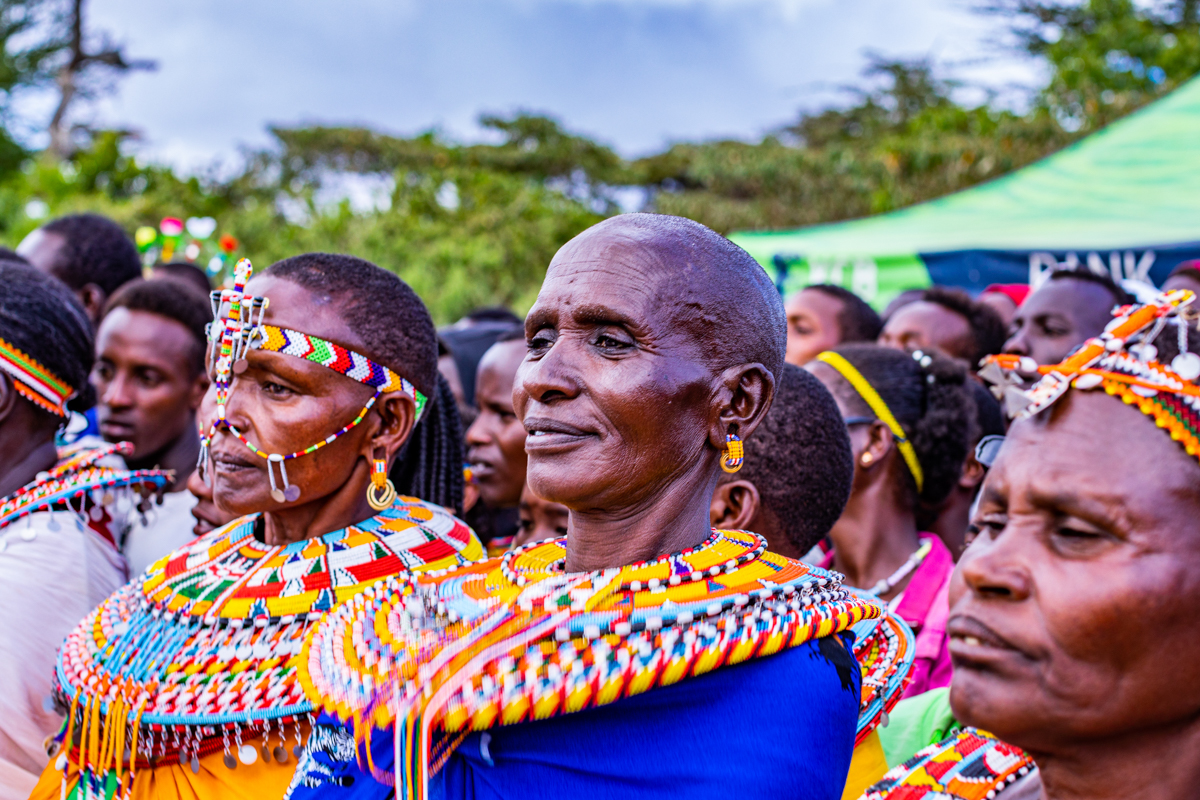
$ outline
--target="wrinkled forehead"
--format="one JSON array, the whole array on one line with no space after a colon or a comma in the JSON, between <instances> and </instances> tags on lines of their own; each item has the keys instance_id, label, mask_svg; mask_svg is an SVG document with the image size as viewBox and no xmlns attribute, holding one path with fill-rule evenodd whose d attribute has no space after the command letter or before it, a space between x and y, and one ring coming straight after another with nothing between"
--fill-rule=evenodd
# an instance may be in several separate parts
<instances>
[{"instance_id":1,"label":"wrinkled forehead","mask_svg":"<svg viewBox=\"0 0 1200 800\"><path fill-rule=\"evenodd\" d=\"M666 331L705 317L714 318L713 306L721 300L699 259L690 258L686 248L651 236L604 230L580 236L562 248L551 263L532 314L587 315L604 310L615 312L637 324Z\"/></svg>"},{"instance_id":2,"label":"wrinkled forehead","mask_svg":"<svg viewBox=\"0 0 1200 800\"><path fill-rule=\"evenodd\" d=\"M262 297L269 301L263 315L263 324L294 330L339 344L345 347L362 351L363 343L346 322L337 302L327 296L316 293L290 281L265 274L253 277L245 286L245 293L253 297ZM223 303L218 314L223 317L229 312L229 303ZM256 312L253 320L259 320Z\"/></svg>"}]
</instances>

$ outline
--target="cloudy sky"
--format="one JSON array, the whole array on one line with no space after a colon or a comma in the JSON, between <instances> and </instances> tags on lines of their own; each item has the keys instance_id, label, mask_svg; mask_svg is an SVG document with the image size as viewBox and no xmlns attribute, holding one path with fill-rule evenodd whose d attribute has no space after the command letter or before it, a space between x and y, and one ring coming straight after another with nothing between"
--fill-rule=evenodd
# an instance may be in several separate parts
<instances>
[{"instance_id":1,"label":"cloudy sky","mask_svg":"<svg viewBox=\"0 0 1200 800\"><path fill-rule=\"evenodd\" d=\"M127 45L128 55L158 60L159 70L126 78L117 92L92 108L94 121L141 130L145 155L186 167L234 157L240 147L267 144L266 125L309 122L365 124L404 135L435 126L459 138L478 138L475 120L480 112L527 109L555 114L570 128L599 138L628 155L640 155L677 139L756 136L791 119L800 107L815 108L836 99L835 88L855 79L869 50L900 56L930 55L958 65L957 74L994 85L1033 80L1030 68L988 48L997 24L969 13L969 0L320 0L88 0L92 25Z\"/></svg>"}]
</instances>

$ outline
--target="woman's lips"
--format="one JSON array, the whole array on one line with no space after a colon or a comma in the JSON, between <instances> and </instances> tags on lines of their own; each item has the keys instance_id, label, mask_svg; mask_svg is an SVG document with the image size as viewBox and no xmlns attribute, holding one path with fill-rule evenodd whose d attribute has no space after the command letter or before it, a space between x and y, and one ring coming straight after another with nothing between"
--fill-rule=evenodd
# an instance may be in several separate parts
<instances>
[{"instance_id":1,"label":"woman's lips","mask_svg":"<svg viewBox=\"0 0 1200 800\"><path fill-rule=\"evenodd\" d=\"M258 469L258 465L248 457L238 454L218 452L211 453L211 459L216 472L230 473L250 469Z\"/></svg>"},{"instance_id":2,"label":"woman's lips","mask_svg":"<svg viewBox=\"0 0 1200 800\"><path fill-rule=\"evenodd\" d=\"M949 642L948 648L951 654L967 661L975 661L1021 654L1020 649L986 625L975 618L960 615L951 618L947 627Z\"/></svg>"},{"instance_id":3,"label":"woman's lips","mask_svg":"<svg viewBox=\"0 0 1200 800\"><path fill-rule=\"evenodd\" d=\"M527 432L525 448L528 453L537 452L545 452L577 446L590 437L596 436L595 433L561 421L542 418L530 418L523 421Z\"/></svg>"}]
</instances>

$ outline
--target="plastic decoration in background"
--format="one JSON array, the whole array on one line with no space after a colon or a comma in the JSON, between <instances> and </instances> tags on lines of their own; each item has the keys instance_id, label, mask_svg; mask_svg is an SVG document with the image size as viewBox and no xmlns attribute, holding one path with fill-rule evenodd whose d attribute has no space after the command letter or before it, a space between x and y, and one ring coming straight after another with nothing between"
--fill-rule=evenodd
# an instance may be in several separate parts
<instances>
[{"instance_id":1,"label":"plastic decoration in background","mask_svg":"<svg viewBox=\"0 0 1200 800\"><path fill-rule=\"evenodd\" d=\"M56 702L68 713L64 748L54 763L63 774L64 797L122 797L135 772L175 759L198 774L202 757L223 751L226 769L256 762L258 748L242 742L259 739L263 754L285 765L311 723L311 706L296 679L296 667L306 635L324 613L387 575L427 570L444 573L483 558L482 547L469 528L440 507L409 497L398 497L392 507L361 523L311 539L275 546L262 543L253 535L260 515L241 518L164 557L93 610L64 641L56 669ZM70 795L67 780L78 771L79 791Z\"/></svg>"},{"instance_id":2,"label":"plastic decoration in background","mask_svg":"<svg viewBox=\"0 0 1200 800\"><path fill-rule=\"evenodd\" d=\"M1005 789L1037 768L1032 758L1021 750L997 739L985 732L970 728L964 728L946 740L923 749L907 761L889 771L881 781L867 790L862 800L992 800L1003 797Z\"/></svg>"},{"instance_id":3,"label":"plastic decoration in background","mask_svg":"<svg viewBox=\"0 0 1200 800\"><path fill-rule=\"evenodd\" d=\"M353 726L360 742L376 729L395 728L398 758L394 775L367 764L376 780L397 787L397 797L426 798L429 781L467 732L572 713L619 699L846 630L888 613L876 602L844 590L839 575L765 551L764 538L742 531L718 531L696 548L642 563L588 573L564 573L565 539L523 544L499 558L440 577L387 576L331 613L308 640L299 660L300 679L313 702ZM900 625L876 625L864 636L864 695L870 707L867 732L899 698L912 658L912 635Z\"/></svg>"},{"instance_id":4,"label":"plastic decoration in background","mask_svg":"<svg viewBox=\"0 0 1200 800\"><path fill-rule=\"evenodd\" d=\"M1143 412L1181 444L1189 455L1200 459L1200 384L1200 354L1189 352L1188 340L1195 294L1184 289L1161 293L1153 303L1119 306L1103 334L1088 340L1060 364L1040 366L1027 357L1004 355L988 357L978 375L993 384L993 391L1002 399L1011 417L1031 417L1051 406L1070 389L1089 390L1100 388ZM1157 362L1159 349L1155 344L1163 336L1175 336L1178 352L1167 365ZM1027 389L1025 375L1037 381Z\"/></svg>"},{"instance_id":5,"label":"plastic decoration in background","mask_svg":"<svg viewBox=\"0 0 1200 800\"><path fill-rule=\"evenodd\" d=\"M186 222L173 216L162 219L157 229L148 225L138 228L135 234L135 242L142 256L144 269L148 269L159 263L179 261L196 264L205 254L209 256L204 268L211 279L223 274L230 259L239 246L237 239L227 233L212 241L218 225L213 217L189 217Z\"/></svg>"}]
</instances>

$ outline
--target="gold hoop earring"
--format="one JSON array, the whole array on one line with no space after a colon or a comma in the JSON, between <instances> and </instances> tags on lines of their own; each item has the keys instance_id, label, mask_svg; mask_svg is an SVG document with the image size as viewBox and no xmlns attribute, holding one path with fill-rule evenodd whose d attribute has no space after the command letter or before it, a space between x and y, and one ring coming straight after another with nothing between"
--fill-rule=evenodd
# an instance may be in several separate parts
<instances>
[{"instance_id":1,"label":"gold hoop earring","mask_svg":"<svg viewBox=\"0 0 1200 800\"><path fill-rule=\"evenodd\" d=\"M735 473L740 470L744 462L744 446L742 441L735 433L727 433L727 448L721 459L721 467L724 472L729 473Z\"/></svg>"},{"instance_id":2,"label":"gold hoop earring","mask_svg":"<svg viewBox=\"0 0 1200 800\"><path fill-rule=\"evenodd\" d=\"M373 468L371 476L371 481L366 490L367 501L374 510L381 511L390 507L396 499L397 493L393 483L387 476L387 467L386 460L379 457L377 450L373 460Z\"/></svg>"}]
</instances>

